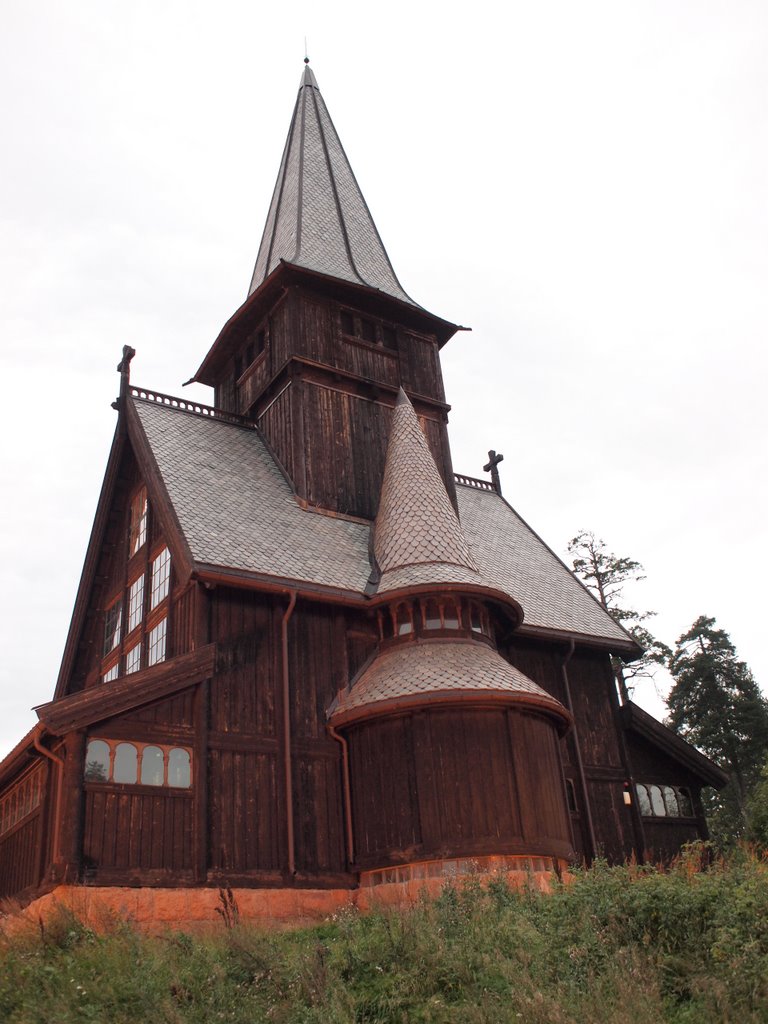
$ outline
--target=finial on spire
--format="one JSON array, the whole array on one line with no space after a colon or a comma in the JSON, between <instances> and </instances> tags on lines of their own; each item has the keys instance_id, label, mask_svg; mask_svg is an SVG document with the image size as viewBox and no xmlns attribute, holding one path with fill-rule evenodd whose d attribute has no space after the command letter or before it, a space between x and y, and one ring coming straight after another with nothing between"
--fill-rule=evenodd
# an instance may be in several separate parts
<instances>
[{"instance_id":1,"label":"finial on spire","mask_svg":"<svg viewBox=\"0 0 768 1024\"><path fill-rule=\"evenodd\" d=\"M490 472L492 485L495 491L501 496L501 492L500 477L498 469L498 465L504 458L503 454L497 454L493 449L488 452L489 462L483 468L483 472Z\"/></svg>"},{"instance_id":2,"label":"finial on spire","mask_svg":"<svg viewBox=\"0 0 768 1024\"><path fill-rule=\"evenodd\" d=\"M307 39L308 38L304 37L304 47L305 51L304 62L306 66L310 63L310 59L308 55Z\"/></svg>"}]
</instances>

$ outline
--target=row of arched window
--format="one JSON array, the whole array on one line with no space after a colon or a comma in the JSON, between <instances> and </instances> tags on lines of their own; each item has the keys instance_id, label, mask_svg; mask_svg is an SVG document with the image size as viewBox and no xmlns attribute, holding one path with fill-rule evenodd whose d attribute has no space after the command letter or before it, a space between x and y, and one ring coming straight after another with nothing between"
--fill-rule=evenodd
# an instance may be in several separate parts
<instances>
[{"instance_id":1,"label":"row of arched window","mask_svg":"<svg viewBox=\"0 0 768 1024\"><path fill-rule=\"evenodd\" d=\"M661 817L694 817L695 813L690 794L686 788L677 786L637 783L636 789L640 813L644 816Z\"/></svg>"},{"instance_id":2,"label":"row of arched window","mask_svg":"<svg viewBox=\"0 0 768 1024\"><path fill-rule=\"evenodd\" d=\"M136 784L184 789L191 787L191 753L185 748L143 743L92 739L88 744L85 761L84 779L89 782Z\"/></svg>"},{"instance_id":3,"label":"row of arched window","mask_svg":"<svg viewBox=\"0 0 768 1024\"><path fill-rule=\"evenodd\" d=\"M489 616L486 607L474 601L464 601L450 596L438 599L430 598L399 602L395 605L379 610L379 627L381 639L404 636L417 632L446 631L469 631L476 634L491 636Z\"/></svg>"},{"instance_id":4,"label":"row of arched window","mask_svg":"<svg viewBox=\"0 0 768 1024\"><path fill-rule=\"evenodd\" d=\"M43 774L43 768L36 768L0 799L0 836L7 832L39 806L42 794Z\"/></svg>"}]
</instances>

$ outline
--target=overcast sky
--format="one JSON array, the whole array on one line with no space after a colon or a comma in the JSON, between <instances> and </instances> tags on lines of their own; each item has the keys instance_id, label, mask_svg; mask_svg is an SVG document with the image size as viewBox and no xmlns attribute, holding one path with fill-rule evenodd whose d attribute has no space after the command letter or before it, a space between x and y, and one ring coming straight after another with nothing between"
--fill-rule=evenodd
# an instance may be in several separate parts
<instances>
[{"instance_id":1,"label":"overcast sky","mask_svg":"<svg viewBox=\"0 0 768 1024\"><path fill-rule=\"evenodd\" d=\"M133 381L174 395L194 372L223 324L245 298L302 70L305 35L318 82L403 287L437 315L474 328L449 342L443 359L455 470L480 477L488 448L501 450L504 495L559 554L580 527L593 528L615 552L641 560L649 578L626 595L627 603L658 610L655 631L670 644L701 614L716 615L765 689L768 683L765 636L768 255L768 4L760 2L604 2L346 3L263 5L251 2L2 0L0 162L3 477L0 756L37 720L29 708L51 698L115 422L116 366L124 343L136 347ZM637 694L645 705L663 712L648 683ZM184 392L210 402L208 388Z\"/></svg>"}]
</instances>

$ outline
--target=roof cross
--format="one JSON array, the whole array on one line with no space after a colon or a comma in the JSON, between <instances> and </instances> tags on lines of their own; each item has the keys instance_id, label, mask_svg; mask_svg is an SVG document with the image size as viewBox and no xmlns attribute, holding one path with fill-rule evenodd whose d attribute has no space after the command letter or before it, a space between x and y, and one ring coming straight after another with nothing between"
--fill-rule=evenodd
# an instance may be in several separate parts
<instances>
[{"instance_id":1,"label":"roof cross","mask_svg":"<svg viewBox=\"0 0 768 1024\"><path fill-rule=\"evenodd\" d=\"M504 458L503 454L497 454L493 449L488 452L489 461L483 468L484 472L490 472L492 485L495 491L501 496L500 476L498 470L498 465Z\"/></svg>"}]
</instances>

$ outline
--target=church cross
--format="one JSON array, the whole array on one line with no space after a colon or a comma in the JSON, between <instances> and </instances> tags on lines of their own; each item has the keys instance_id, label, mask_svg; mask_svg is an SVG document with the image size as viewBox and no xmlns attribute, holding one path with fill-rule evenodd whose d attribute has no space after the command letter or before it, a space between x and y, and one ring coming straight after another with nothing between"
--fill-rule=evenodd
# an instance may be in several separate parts
<instances>
[{"instance_id":1,"label":"church cross","mask_svg":"<svg viewBox=\"0 0 768 1024\"><path fill-rule=\"evenodd\" d=\"M483 468L484 472L490 472L492 485L495 491L501 496L500 476L498 470L498 465L504 458L503 454L497 454L493 449L488 452L489 461Z\"/></svg>"}]
</instances>

